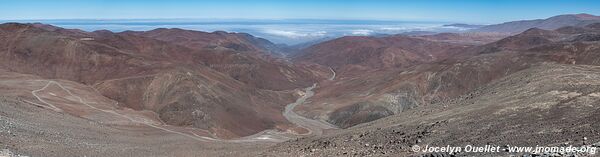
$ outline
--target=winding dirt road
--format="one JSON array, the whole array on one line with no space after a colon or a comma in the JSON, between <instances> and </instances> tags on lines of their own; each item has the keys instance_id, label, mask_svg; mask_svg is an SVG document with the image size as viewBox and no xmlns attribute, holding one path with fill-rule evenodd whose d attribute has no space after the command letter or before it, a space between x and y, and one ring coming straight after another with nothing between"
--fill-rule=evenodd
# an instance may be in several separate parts
<instances>
[{"instance_id":1,"label":"winding dirt road","mask_svg":"<svg viewBox=\"0 0 600 157\"><path fill-rule=\"evenodd\" d=\"M175 131L159 126L149 123L151 122L145 121L139 121L130 117L116 112L112 110L108 110L100 109L94 106L89 104L91 102L84 101L81 97L77 96L74 94L68 89L61 84L57 82L53 81L48 81L48 82L43 88L36 90L32 91L32 93L38 100L55 108L60 110L59 108L52 104L45 101L40 97L36 93L39 92L47 88L52 84L56 85L60 88L65 91L71 96L77 99L81 103L92 109L106 113L114 115L125 118L132 122L141 124L154 128L165 131L171 133L177 134L191 138L195 140L201 141L204 142L210 141L214 141L215 139L210 138L206 137L198 136L191 135Z\"/></svg>"},{"instance_id":2,"label":"winding dirt road","mask_svg":"<svg viewBox=\"0 0 600 157\"><path fill-rule=\"evenodd\" d=\"M318 84L314 84L314 85L305 89L305 94L300 98L295 101L297 102L292 103L287 106L286 106L285 110L283 114L286 119L291 122L297 125L305 128L309 130L309 134L318 135L316 136L322 135L324 129L333 129L336 127L334 126L320 121L307 118L299 115L293 111L296 106L303 104L306 100L314 95L314 91L312 91L316 86Z\"/></svg>"},{"instance_id":3,"label":"winding dirt road","mask_svg":"<svg viewBox=\"0 0 600 157\"><path fill-rule=\"evenodd\" d=\"M332 75L328 80L332 81L333 80L336 78L336 72L332 69L334 68L329 67L329 68L332 73Z\"/></svg>"},{"instance_id":4,"label":"winding dirt road","mask_svg":"<svg viewBox=\"0 0 600 157\"><path fill-rule=\"evenodd\" d=\"M265 130L256 134L239 138L237 139L225 140L202 136L191 133L190 134L168 129L159 125L157 125L145 120L141 121L119 113L113 110L107 110L98 108L89 104L92 102L87 102L82 98L74 94L67 88L55 81L49 80L39 80L48 82L45 86L39 89L31 91L32 95L41 102L49 106L48 108L57 112L62 112L63 110L53 104L46 101L37 94L40 92L47 89L51 85L56 85L78 101L91 109L114 115L124 118L132 122L140 124L167 132L184 136L202 142L234 142L238 143L245 142L258 142L262 141L273 142L282 142L291 139L289 133L276 131L277 130ZM313 90L317 86L316 82L313 86L305 88L305 94L294 102L286 106L283 115L289 121L297 125L305 128L310 131L306 135L323 135L323 130L330 129L336 129L337 127L331 124L324 122L307 118L299 115L293 111L296 106L303 104L306 100L310 98L315 94ZM335 79L336 73L330 68L332 75L329 80Z\"/></svg>"},{"instance_id":5,"label":"winding dirt road","mask_svg":"<svg viewBox=\"0 0 600 157\"><path fill-rule=\"evenodd\" d=\"M124 118L134 123L142 124L143 125L170 133L181 135L189 138L193 140L204 142L230 142L234 143L257 142L282 142L291 139L286 133L273 130L265 130L256 134L235 139L226 140L203 136L197 135L194 133L186 133L177 131L163 127L163 126L154 124L149 121L143 120L138 120L133 118L126 115L121 114L113 110L101 109L89 104L95 104L92 102L88 102L79 96L76 95L70 90L58 82L49 80L38 80L41 81L48 82L45 86L39 89L31 91L32 95L41 102L47 105L47 108L57 112L62 112L63 110L42 98L38 93L47 89L50 85L55 85L66 92L72 97L76 99L82 104L94 110L100 111L109 114Z\"/></svg>"}]
</instances>

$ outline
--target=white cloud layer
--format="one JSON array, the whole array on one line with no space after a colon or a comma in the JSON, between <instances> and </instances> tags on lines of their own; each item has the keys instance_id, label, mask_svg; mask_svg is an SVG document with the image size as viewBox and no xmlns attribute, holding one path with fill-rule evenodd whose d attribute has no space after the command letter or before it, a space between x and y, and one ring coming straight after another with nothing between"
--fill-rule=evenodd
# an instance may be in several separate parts
<instances>
[{"instance_id":1,"label":"white cloud layer","mask_svg":"<svg viewBox=\"0 0 600 157\"><path fill-rule=\"evenodd\" d=\"M365 36L370 35L375 31L371 30L361 29L359 30L354 30L350 33L353 35L360 35Z\"/></svg>"},{"instance_id":2,"label":"white cloud layer","mask_svg":"<svg viewBox=\"0 0 600 157\"><path fill-rule=\"evenodd\" d=\"M306 38L319 37L323 37L328 33L325 31L320 31L304 33L300 32L294 31L276 30L270 29L269 30L265 30L264 33L270 34L272 35L290 38L296 39L299 38Z\"/></svg>"},{"instance_id":3,"label":"white cloud layer","mask_svg":"<svg viewBox=\"0 0 600 157\"><path fill-rule=\"evenodd\" d=\"M28 21L14 21L17 22L39 22L56 25L60 27L82 29L87 31L91 31L103 29L119 32L127 30L144 31L159 28L178 28L210 32L217 31L240 32L248 33L256 36L264 38L276 43L295 44L326 38L335 38L343 36L366 36L380 34L396 34L413 31L449 32L458 31L464 31L464 28L442 26L448 23L433 23L403 22L399 21L396 23L391 22L379 23L376 21L367 22L357 21L326 21L320 20L316 21L306 20L299 20L251 21L204 21L188 20L184 19L180 20L168 20L170 19L148 21L147 20L118 20L108 21L86 20L72 20Z\"/></svg>"}]
</instances>

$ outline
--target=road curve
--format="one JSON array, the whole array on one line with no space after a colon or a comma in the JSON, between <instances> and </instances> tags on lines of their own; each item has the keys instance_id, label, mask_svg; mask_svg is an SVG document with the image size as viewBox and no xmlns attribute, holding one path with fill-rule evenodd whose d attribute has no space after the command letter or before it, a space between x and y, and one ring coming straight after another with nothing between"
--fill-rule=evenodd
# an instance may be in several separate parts
<instances>
[{"instance_id":1,"label":"road curve","mask_svg":"<svg viewBox=\"0 0 600 157\"><path fill-rule=\"evenodd\" d=\"M332 73L332 75L328 80L332 81L333 80L336 78L336 72L332 69L334 68L329 67L329 68Z\"/></svg>"},{"instance_id":2,"label":"road curve","mask_svg":"<svg viewBox=\"0 0 600 157\"><path fill-rule=\"evenodd\" d=\"M308 99L314 95L314 91L311 91L317 86L316 82L312 87L305 88L305 94L294 102L286 106L286 107L283 114L286 119L291 122L297 125L305 128L309 130L308 134L317 135L317 136L322 135L323 131L324 130L329 129L333 129L337 128L337 127L331 124L324 122L312 119L307 118L299 115L293 111L295 107L302 104Z\"/></svg>"},{"instance_id":3,"label":"road curve","mask_svg":"<svg viewBox=\"0 0 600 157\"><path fill-rule=\"evenodd\" d=\"M57 112L61 112L62 110L54 105L46 101L37 94L46 89L53 84L57 86L84 105L92 109L124 118L132 122L144 125L170 133L181 135L197 141L206 142L232 142L236 143L268 141L273 142L282 142L291 138L284 133L273 130L265 130L256 134L235 139L227 140L201 136L191 133L190 134L168 129L159 125L153 124L149 122L136 120L126 115L121 114L111 110L100 109L90 104L82 98L73 93L61 84L55 81L48 80L46 86L31 92L34 97L50 107L49 108ZM287 105L283 113L284 117L289 121L297 125L306 128L310 132L304 135L322 135L324 129L335 129L337 127L328 123L315 120L304 117L297 114L293 111L295 107L304 103L308 99L314 95L313 89L317 87L316 82L313 86L305 88L305 94L293 103Z\"/></svg>"},{"instance_id":4,"label":"road curve","mask_svg":"<svg viewBox=\"0 0 600 157\"><path fill-rule=\"evenodd\" d=\"M53 81L48 81L48 82L43 88L36 90L32 91L32 94L40 101L53 107L54 108L58 108L53 105L52 104L45 101L40 97L37 94L37 92L41 91L47 88L49 85L54 84L58 86L60 88L65 91L70 95L75 98L81 103L91 108L92 109L100 111L106 113L115 115L129 120L132 122L141 124L167 132L181 135L187 137L188 137L194 140L205 142L209 141L213 141L216 139L208 138L209 137L196 136L179 132L175 131L156 125L150 123L145 121L139 121L134 119L130 117L116 112L112 110L108 110L100 109L96 107L89 104L89 102L85 101L80 97L75 95L68 89L61 84L57 82Z\"/></svg>"}]
</instances>

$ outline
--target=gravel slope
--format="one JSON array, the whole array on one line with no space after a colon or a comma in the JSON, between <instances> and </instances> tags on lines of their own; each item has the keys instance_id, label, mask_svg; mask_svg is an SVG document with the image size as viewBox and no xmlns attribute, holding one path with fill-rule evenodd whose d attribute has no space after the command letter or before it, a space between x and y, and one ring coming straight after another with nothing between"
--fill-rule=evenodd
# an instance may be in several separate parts
<instances>
[{"instance_id":1,"label":"gravel slope","mask_svg":"<svg viewBox=\"0 0 600 157\"><path fill-rule=\"evenodd\" d=\"M511 146L556 146L566 143L576 145L590 144L596 142L600 139L600 108L600 66L584 66L545 63L504 77L448 103L442 103L423 106L386 118L369 123L363 124L323 137L314 137L285 142L277 145L262 153L266 156L399 156L424 155L410 151L412 145L453 146L480 145ZM465 155L488 156L506 156L511 154L500 153L498 154L457 154L461 156Z\"/></svg>"}]
</instances>

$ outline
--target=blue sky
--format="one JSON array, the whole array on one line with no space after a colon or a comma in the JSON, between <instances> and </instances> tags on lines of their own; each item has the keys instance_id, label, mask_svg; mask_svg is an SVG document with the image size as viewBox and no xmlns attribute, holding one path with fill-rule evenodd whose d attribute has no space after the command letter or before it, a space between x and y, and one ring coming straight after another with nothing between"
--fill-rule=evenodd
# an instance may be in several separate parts
<instances>
[{"instance_id":1,"label":"blue sky","mask_svg":"<svg viewBox=\"0 0 600 157\"><path fill-rule=\"evenodd\" d=\"M0 20L40 19L138 19L175 18L220 19L355 19L378 20L409 20L466 22L471 23L495 23L516 20L545 18L559 14L578 13L588 13L600 16L600 1L596 0L409 0L302 0L217 0L213 1L189 0L88 0L0 0Z\"/></svg>"}]
</instances>

